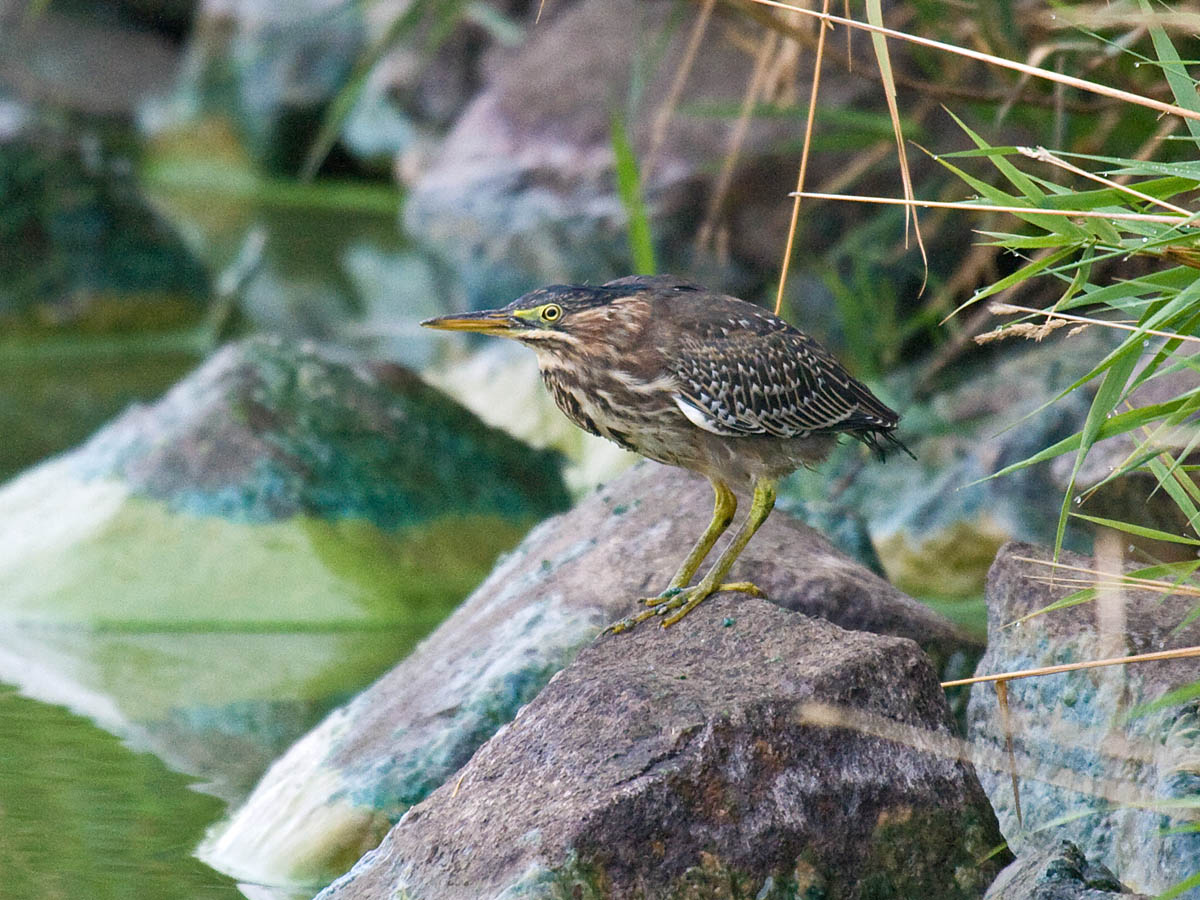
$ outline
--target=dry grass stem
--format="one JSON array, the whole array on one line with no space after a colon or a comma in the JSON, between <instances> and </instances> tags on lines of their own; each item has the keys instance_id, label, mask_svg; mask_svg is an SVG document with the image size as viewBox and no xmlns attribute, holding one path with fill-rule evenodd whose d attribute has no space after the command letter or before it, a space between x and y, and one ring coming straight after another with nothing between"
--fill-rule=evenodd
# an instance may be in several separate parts
<instances>
[{"instance_id":1,"label":"dry grass stem","mask_svg":"<svg viewBox=\"0 0 1200 900\"><path fill-rule=\"evenodd\" d=\"M787 278L793 252L795 236L797 230L801 199L800 194L804 187L819 88L821 68L824 52L826 32L829 27L823 20L818 26L820 31L816 51L802 153L788 232L782 261L774 313L780 316ZM829 0L823 0L823 11L828 14Z\"/></svg>"},{"instance_id":2,"label":"dry grass stem","mask_svg":"<svg viewBox=\"0 0 1200 900\"><path fill-rule=\"evenodd\" d=\"M846 41L846 57L847 71L852 72L853 68L852 39L852 34L849 28L844 30ZM851 15L850 4L850 0L843 0L844 17L848 19Z\"/></svg>"},{"instance_id":3,"label":"dry grass stem","mask_svg":"<svg viewBox=\"0 0 1200 900\"><path fill-rule=\"evenodd\" d=\"M1123 573L1120 578L1123 585L1143 590L1169 594L1176 593L1200 597L1200 588L1195 588L1185 582L1177 582L1158 579L1150 579ZM1076 572L1088 576L1084 586L1092 586L1099 579L1103 579L1108 573L1093 568L1028 557L1012 557L1018 561L1048 567L1054 571L1053 581L1047 580L1046 583L1063 583L1064 579L1058 572L1063 571ZM1034 617L1041 613L1032 613L1018 620L1018 623ZM1026 575L1031 580L1037 580L1042 576Z\"/></svg>"},{"instance_id":4,"label":"dry grass stem","mask_svg":"<svg viewBox=\"0 0 1200 900\"><path fill-rule=\"evenodd\" d=\"M1061 30L1083 28L1094 31L1125 27L1138 31L1144 31L1147 16L1140 11L1125 11L1114 7L1108 2L1071 6L1056 4L1040 16L1040 23L1043 28ZM1155 22L1165 28L1179 31L1189 35L1200 33L1200 13L1172 11L1160 8L1154 15Z\"/></svg>"},{"instance_id":5,"label":"dry grass stem","mask_svg":"<svg viewBox=\"0 0 1200 900\"><path fill-rule=\"evenodd\" d=\"M738 157L748 131L753 111L765 89L770 60L776 51L780 37L775 31L768 31L759 43L752 76L744 94L742 105L729 137L729 146L710 198L704 221L699 230L695 245L700 250L709 247L719 216L730 186Z\"/></svg>"},{"instance_id":6,"label":"dry grass stem","mask_svg":"<svg viewBox=\"0 0 1200 900\"><path fill-rule=\"evenodd\" d=\"M1077 670L1147 662L1200 657L1200 646L1103 659L1056 665L1024 670L1018 670L995 674L942 682L941 686L945 688L994 681L1005 681L1019 678L1034 677L1063 673Z\"/></svg>"},{"instance_id":7,"label":"dry grass stem","mask_svg":"<svg viewBox=\"0 0 1200 900\"><path fill-rule=\"evenodd\" d=\"M1106 186L1113 188L1147 202L1169 209L1186 217L1194 215L1188 210L1162 199L1153 197L1127 185L1116 182L1094 173L1089 172L1058 157L1043 147L1034 148L1018 146L1016 149L1024 156L1059 167Z\"/></svg>"},{"instance_id":8,"label":"dry grass stem","mask_svg":"<svg viewBox=\"0 0 1200 900\"><path fill-rule=\"evenodd\" d=\"M778 0L750 0L752 2L771 7L791 10L828 21L940 50L980 61L989 64L1029 74L1039 78L1107 97L1185 118L1200 120L1200 113L1175 105L1079 78L1031 66L981 51L974 50L884 27L861 22L848 18L821 13Z\"/></svg>"},{"instance_id":9,"label":"dry grass stem","mask_svg":"<svg viewBox=\"0 0 1200 900\"><path fill-rule=\"evenodd\" d=\"M1019 829L1023 829L1023 818L1020 801L1019 780L1014 747L1013 733L1008 700L1007 681L1002 679L995 682L995 688L1002 729L1004 734L1006 752L1008 757L1010 777L1016 815Z\"/></svg>"},{"instance_id":10,"label":"dry grass stem","mask_svg":"<svg viewBox=\"0 0 1200 900\"><path fill-rule=\"evenodd\" d=\"M658 161L670 121L674 114L711 18L717 0L703 0L700 9L689 36L683 57L676 71L669 91L656 113L651 132L650 148L648 152L642 174L643 182L648 183L649 177Z\"/></svg>"},{"instance_id":11,"label":"dry grass stem","mask_svg":"<svg viewBox=\"0 0 1200 900\"><path fill-rule=\"evenodd\" d=\"M885 37L877 32L872 32L872 41L884 89L886 101L895 139L903 193L906 200L913 201L915 197L897 101L895 81ZM918 297L923 293L928 281L928 259L921 232L915 206L909 204L905 209L905 249L908 245L908 231L910 220L922 258L924 274ZM867 0L866 7L868 17L876 27L882 25L882 12L879 0Z\"/></svg>"},{"instance_id":12,"label":"dry grass stem","mask_svg":"<svg viewBox=\"0 0 1200 900\"><path fill-rule=\"evenodd\" d=\"M1023 322L1013 323L979 335L974 337L975 343L982 345L996 341L1016 337L1030 339L1039 342L1056 330L1069 324L1066 320L1059 318L1046 318L1042 324L1038 325Z\"/></svg>"},{"instance_id":13,"label":"dry grass stem","mask_svg":"<svg viewBox=\"0 0 1200 900\"><path fill-rule=\"evenodd\" d=\"M999 123L1005 120L1013 107L1020 100L1025 88L1032 79L1032 75L1026 72L1021 74L1006 95L1004 100L997 109L994 118L995 123ZM1025 60L1025 65L1035 68L1040 68L1043 61L1048 58L1058 49L1059 45L1055 44L1042 44L1031 49ZM1059 98L1055 97L1056 105Z\"/></svg>"},{"instance_id":14,"label":"dry grass stem","mask_svg":"<svg viewBox=\"0 0 1200 900\"><path fill-rule=\"evenodd\" d=\"M989 305L989 311L995 315L1024 314L1039 315L1086 325L1094 325L1133 332L1139 332L1172 340L1200 343L1200 337L1153 329L1144 329L1126 323L1074 315L1058 311L1038 309L1005 303L994 303ZM1007 326L1008 329L1016 328L1017 324Z\"/></svg>"},{"instance_id":15,"label":"dry grass stem","mask_svg":"<svg viewBox=\"0 0 1200 900\"><path fill-rule=\"evenodd\" d=\"M1189 214L1188 218L1155 214L1108 212L1097 210L1065 210L1026 206L1014 206L994 205L969 201L939 201L810 192L801 192L801 196L813 199L819 199L921 207L1032 214L1086 218L1100 218L1113 221L1137 221L1195 227L1191 221L1198 213Z\"/></svg>"},{"instance_id":16,"label":"dry grass stem","mask_svg":"<svg viewBox=\"0 0 1200 900\"><path fill-rule=\"evenodd\" d=\"M1056 587L1083 589L1112 590L1129 588L1166 595L1190 596L1200 598L1200 589L1187 584L1149 580L1139 580L1126 575L1114 578L1070 576L1057 575L1045 576L1030 575L1026 577L1033 583Z\"/></svg>"}]
</instances>

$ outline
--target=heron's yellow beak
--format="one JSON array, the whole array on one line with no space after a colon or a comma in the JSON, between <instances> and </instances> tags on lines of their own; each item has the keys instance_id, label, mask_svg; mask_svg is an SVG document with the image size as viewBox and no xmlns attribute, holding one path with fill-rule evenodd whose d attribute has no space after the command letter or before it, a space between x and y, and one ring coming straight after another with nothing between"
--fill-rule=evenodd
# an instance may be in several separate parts
<instances>
[{"instance_id":1,"label":"heron's yellow beak","mask_svg":"<svg viewBox=\"0 0 1200 900\"><path fill-rule=\"evenodd\" d=\"M421 326L442 330L474 332L499 336L509 336L525 330L522 321L503 310L491 310L459 315L450 315L433 318L421 322Z\"/></svg>"}]
</instances>

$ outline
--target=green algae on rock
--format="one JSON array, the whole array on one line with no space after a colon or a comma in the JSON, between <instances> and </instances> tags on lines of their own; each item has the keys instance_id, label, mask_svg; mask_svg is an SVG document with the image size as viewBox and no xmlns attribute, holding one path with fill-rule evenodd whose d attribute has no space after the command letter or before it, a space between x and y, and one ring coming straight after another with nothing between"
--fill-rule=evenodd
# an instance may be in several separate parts
<instances>
[{"instance_id":1,"label":"green algae on rock","mask_svg":"<svg viewBox=\"0 0 1200 900\"><path fill-rule=\"evenodd\" d=\"M337 362L316 348L261 338L225 349L156 404L132 409L76 450L43 464L0 487L0 677L38 699L63 704L182 770L208 777L212 791L239 799L269 762L331 706L378 675L430 631L536 518L567 503L553 454L533 452L485 425L411 376Z\"/></svg>"},{"instance_id":2,"label":"green algae on rock","mask_svg":"<svg viewBox=\"0 0 1200 900\"><path fill-rule=\"evenodd\" d=\"M1195 802L1200 790L1200 704L1194 694L1165 705L1148 706L1200 680L1200 660L1192 658L1066 672L1008 682L1008 717L1002 719L991 684L973 685L968 710L969 735L981 777L1006 839L1020 858L1039 855L1047 842L1072 841L1090 861L1107 867L1135 891L1157 895L1195 876L1200 866L1200 832L1196 831ZM1054 553L1036 545L1009 543L998 554L988 581L988 646L978 672L986 674L1200 645L1200 622L1194 621L1195 597L1121 587L1094 601L1067 606L1019 621L1071 593L1075 586L1047 584ZM1056 560L1076 572L1121 571L1120 559L1092 559L1063 551ZM1006 760L1006 718L1013 734L1023 825L1018 821L1011 779ZM1200 897L1200 888L1194 886L1178 895L1190 900Z\"/></svg>"},{"instance_id":3,"label":"green algae on rock","mask_svg":"<svg viewBox=\"0 0 1200 900\"><path fill-rule=\"evenodd\" d=\"M225 348L151 407L133 409L96 435L75 457L75 469L83 479L119 478L136 494L164 501L174 510L246 521L271 521L302 513L330 519L363 518L386 530L452 515L498 515L530 522L569 505L555 454L535 450L479 422L474 416L400 366L341 363L313 344L257 337Z\"/></svg>"}]
</instances>

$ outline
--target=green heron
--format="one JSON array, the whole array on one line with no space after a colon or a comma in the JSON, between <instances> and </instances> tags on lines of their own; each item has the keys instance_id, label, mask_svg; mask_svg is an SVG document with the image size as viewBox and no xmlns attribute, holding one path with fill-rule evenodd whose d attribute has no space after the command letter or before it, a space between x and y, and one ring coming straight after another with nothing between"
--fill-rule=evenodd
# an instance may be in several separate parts
<instances>
[{"instance_id":1,"label":"green heron","mask_svg":"<svg viewBox=\"0 0 1200 900\"><path fill-rule=\"evenodd\" d=\"M904 448L893 434L900 418L811 338L758 306L670 276L629 276L597 286L554 285L529 292L501 309L439 317L420 323L431 328L484 333L518 340L535 351L543 379L559 407L577 426L651 459L705 474L712 484L716 501L711 521L661 595L640 601L649 607L608 627L616 633L654 616L663 616L663 627L674 624L715 591L737 591L763 596L750 582L725 582L732 565L774 507L778 478L824 459L843 432L863 442L882 456L888 445ZM699 567L732 521L738 505L734 488L753 492L749 516L699 583L690 585Z\"/></svg>"}]
</instances>

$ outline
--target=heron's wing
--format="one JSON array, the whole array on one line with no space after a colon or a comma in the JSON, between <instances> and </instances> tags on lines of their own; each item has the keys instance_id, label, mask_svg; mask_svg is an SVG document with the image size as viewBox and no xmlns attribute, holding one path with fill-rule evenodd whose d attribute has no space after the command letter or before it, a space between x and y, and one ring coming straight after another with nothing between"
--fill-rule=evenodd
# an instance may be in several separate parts
<instances>
[{"instance_id":1,"label":"heron's wing","mask_svg":"<svg viewBox=\"0 0 1200 900\"><path fill-rule=\"evenodd\" d=\"M790 328L766 333L739 330L723 337L684 338L675 354L675 376L680 386L675 399L681 411L698 427L725 436L768 434L783 437L804 437L815 434L885 432L895 428L899 417L816 343L798 331Z\"/></svg>"}]
</instances>

